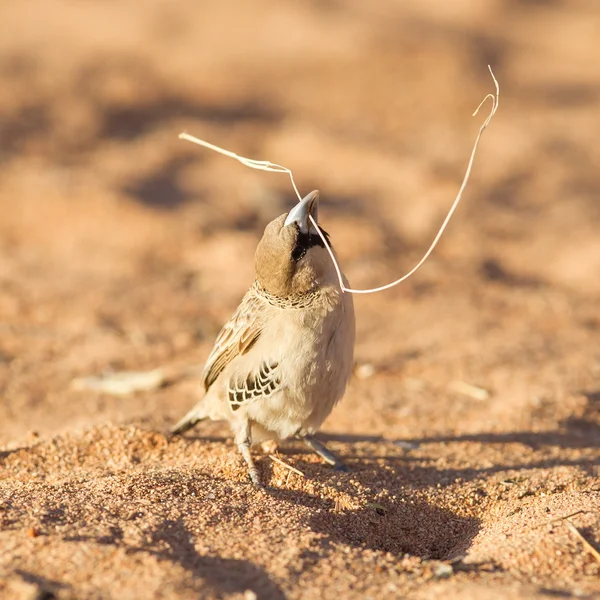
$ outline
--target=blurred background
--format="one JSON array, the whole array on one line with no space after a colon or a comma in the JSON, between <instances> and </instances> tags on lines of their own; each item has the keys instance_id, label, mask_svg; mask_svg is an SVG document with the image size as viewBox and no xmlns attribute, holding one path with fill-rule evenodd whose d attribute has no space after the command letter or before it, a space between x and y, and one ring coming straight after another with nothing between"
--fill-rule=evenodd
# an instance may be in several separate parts
<instances>
[{"instance_id":1,"label":"blurred background","mask_svg":"<svg viewBox=\"0 0 600 600\"><path fill-rule=\"evenodd\" d=\"M196 380L124 399L70 388L73 378L114 370L202 365L217 333L253 279L253 253L266 222L289 209L295 199L287 176L257 172L176 138L183 130L243 155L291 167L301 192L321 189L321 216L353 287L379 286L407 272L424 253L456 195L477 130L490 106L473 119L472 112L493 86L486 65L491 65L501 87L500 110L484 136L464 200L433 257L409 282L386 293L356 298L358 327L357 364L368 366L352 384L344 407L328 423L329 429L401 436L530 428L554 430L599 408L592 392L600 374L598 299L600 295L600 69L600 12L594 0L434 0L178 1L21 0L0 5L0 442L104 422L135 420L161 429L196 401ZM484 403L454 391L457 379L489 391ZM357 409L368 401L374 413L357 420Z\"/></svg>"}]
</instances>

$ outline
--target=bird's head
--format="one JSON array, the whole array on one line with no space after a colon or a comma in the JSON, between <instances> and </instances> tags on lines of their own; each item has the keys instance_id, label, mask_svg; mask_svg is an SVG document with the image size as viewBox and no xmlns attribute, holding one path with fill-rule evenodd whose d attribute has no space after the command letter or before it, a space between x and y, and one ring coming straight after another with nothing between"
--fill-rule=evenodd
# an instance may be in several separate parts
<instances>
[{"instance_id":1,"label":"bird's head","mask_svg":"<svg viewBox=\"0 0 600 600\"><path fill-rule=\"evenodd\" d=\"M318 224L318 212L319 192L315 190L307 195L287 214L283 214L268 224L256 250L255 265L258 282L270 294L284 298L300 295L324 285L337 281L334 266L322 240L309 218L311 215ZM328 233L320 229L329 242Z\"/></svg>"}]
</instances>

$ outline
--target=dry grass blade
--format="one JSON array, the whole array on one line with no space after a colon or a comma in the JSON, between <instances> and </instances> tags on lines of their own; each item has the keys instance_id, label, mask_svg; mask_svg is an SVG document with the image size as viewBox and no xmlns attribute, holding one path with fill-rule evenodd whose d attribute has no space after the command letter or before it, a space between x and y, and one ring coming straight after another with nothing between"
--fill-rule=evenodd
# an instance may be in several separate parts
<instances>
[{"instance_id":1,"label":"dry grass blade","mask_svg":"<svg viewBox=\"0 0 600 600\"><path fill-rule=\"evenodd\" d=\"M565 522L567 526L570 530L581 542L586 549L596 560L600 565L600 553L581 533L569 519L566 519Z\"/></svg>"},{"instance_id":2,"label":"dry grass blade","mask_svg":"<svg viewBox=\"0 0 600 600\"><path fill-rule=\"evenodd\" d=\"M106 373L100 376L92 376L74 379L71 384L71 387L76 390L91 390L113 395L125 395L140 391L153 391L163 386L165 382L165 374L164 370L159 368L151 371L143 372L126 372Z\"/></svg>"},{"instance_id":3,"label":"dry grass blade","mask_svg":"<svg viewBox=\"0 0 600 600\"><path fill-rule=\"evenodd\" d=\"M106 372L98 376L88 376L74 379L71 383L71 388L77 390L92 390L112 395L123 396L140 391L145 392L152 391L174 384L183 379L199 377L202 371L197 365L184 365L186 366L166 367L145 371L136 372L132 371Z\"/></svg>"},{"instance_id":4,"label":"dry grass blade","mask_svg":"<svg viewBox=\"0 0 600 600\"><path fill-rule=\"evenodd\" d=\"M496 79L490 66L487 65L495 86L495 94L488 94L482 101L472 115L475 116L486 101L490 99L492 103L490 112L480 128L474 143L462 182L456 197L453 203L429 248L418 263L407 273L400 278L388 284L375 288L363 290L348 288L342 285L342 289L347 292L358 294L367 294L385 290L394 287L407 279L415 273L425 262L431 254L439 241L461 200L464 191L469 181L474 161L482 135L496 113L499 105L499 97L500 93L498 81ZM327 247L329 251L329 248L323 235L321 236ZM330 252L331 257L335 260L331 251Z\"/></svg>"},{"instance_id":5,"label":"dry grass blade","mask_svg":"<svg viewBox=\"0 0 600 600\"><path fill-rule=\"evenodd\" d=\"M247 167L268 172L285 173L289 175L293 188L299 200L303 199L298 190L291 170L281 165L276 164L269 161L262 161L243 157L231 151L227 150L191 135L184 132L179 134L179 138L204 147L223 155L237 160Z\"/></svg>"},{"instance_id":6,"label":"dry grass blade","mask_svg":"<svg viewBox=\"0 0 600 600\"><path fill-rule=\"evenodd\" d=\"M301 471L290 465L282 460L276 456L272 454L268 456L275 462L292 472L302 477L305 477L305 474Z\"/></svg>"},{"instance_id":7,"label":"dry grass blade","mask_svg":"<svg viewBox=\"0 0 600 600\"><path fill-rule=\"evenodd\" d=\"M569 519L580 514L586 513L590 511L588 511L581 509L569 514L554 518L550 520L540 524L531 529L536 529L559 522Z\"/></svg>"},{"instance_id":8,"label":"dry grass blade","mask_svg":"<svg viewBox=\"0 0 600 600\"><path fill-rule=\"evenodd\" d=\"M368 294L386 290L396 286L410 277L423 265L435 248L459 204L470 177L475 157L481 137L498 109L500 92L498 83L490 66L488 67L495 86L495 93L486 95L473 114L474 117L486 101L491 98L492 106L490 112L480 128L471 152L466 171L457 195L448 213L429 248L419 262L410 271L400 278L388 284L376 288L360 290L346 287L340 267L330 245L312 216L309 217L311 222L315 227L333 263L342 291L357 294ZM264 171L288 174L295 192L300 201L302 198L295 183L292 171L288 168L268 161L260 161L244 157L186 133L181 133L178 138L186 140L239 161L247 167Z\"/></svg>"}]
</instances>

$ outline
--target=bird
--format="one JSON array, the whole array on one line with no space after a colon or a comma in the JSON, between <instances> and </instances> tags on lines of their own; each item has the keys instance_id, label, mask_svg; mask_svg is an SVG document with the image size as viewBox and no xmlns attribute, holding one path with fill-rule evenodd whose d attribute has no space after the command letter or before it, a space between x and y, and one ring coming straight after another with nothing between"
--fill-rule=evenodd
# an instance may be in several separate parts
<instances>
[{"instance_id":1,"label":"bird","mask_svg":"<svg viewBox=\"0 0 600 600\"><path fill-rule=\"evenodd\" d=\"M352 372L355 338L355 316L352 295L341 288L350 286L342 272L339 276L316 225L334 253L327 232L318 225L319 190L314 190L299 201L290 211L276 218L267 225L255 253L255 278L235 312L219 333L202 372L205 393L199 401L171 430L172 435L181 435L204 419L228 421L238 449L246 464L250 481L257 486L263 485L251 453L252 445L270 440L301 439L326 462L338 470L347 470L347 466L314 435L343 395Z\"/></svg>"}]
</instances>

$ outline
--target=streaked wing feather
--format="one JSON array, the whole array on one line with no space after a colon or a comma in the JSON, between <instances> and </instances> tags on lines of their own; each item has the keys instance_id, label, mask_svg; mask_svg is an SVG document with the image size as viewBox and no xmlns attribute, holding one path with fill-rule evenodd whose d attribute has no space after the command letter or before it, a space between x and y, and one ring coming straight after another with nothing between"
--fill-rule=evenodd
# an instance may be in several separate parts
<instances>
[{"instance_id":1,"label":"streaked wing feather","mask_svg":"<svg viewBox=\"0 0 600 600\"><path fill-rule=\"evenodd\" d=\"M280 389L281 385L281 379L279 369L279 362L272 360L262 361L260 367L244 376L240 374L233 375L230 379L228 387L228 397L232 411L238 410L241 406L259 398L267 398Z\"/></svg>"},{"instance_id":2,"label":"streaked wing feather","mask_svg":"<svg viewBox=\"0 0 600 600\"><path fill-rule=\"evenodd\" d=\"M265 312L261 308L262 301L249 291L242 300L236 311L220 332L205 365L203 373L204 386L207 391L229 363L237 356L242 355L249 351L259 338L265 323L266 317Z\"/></svg>"}]
</instances>

